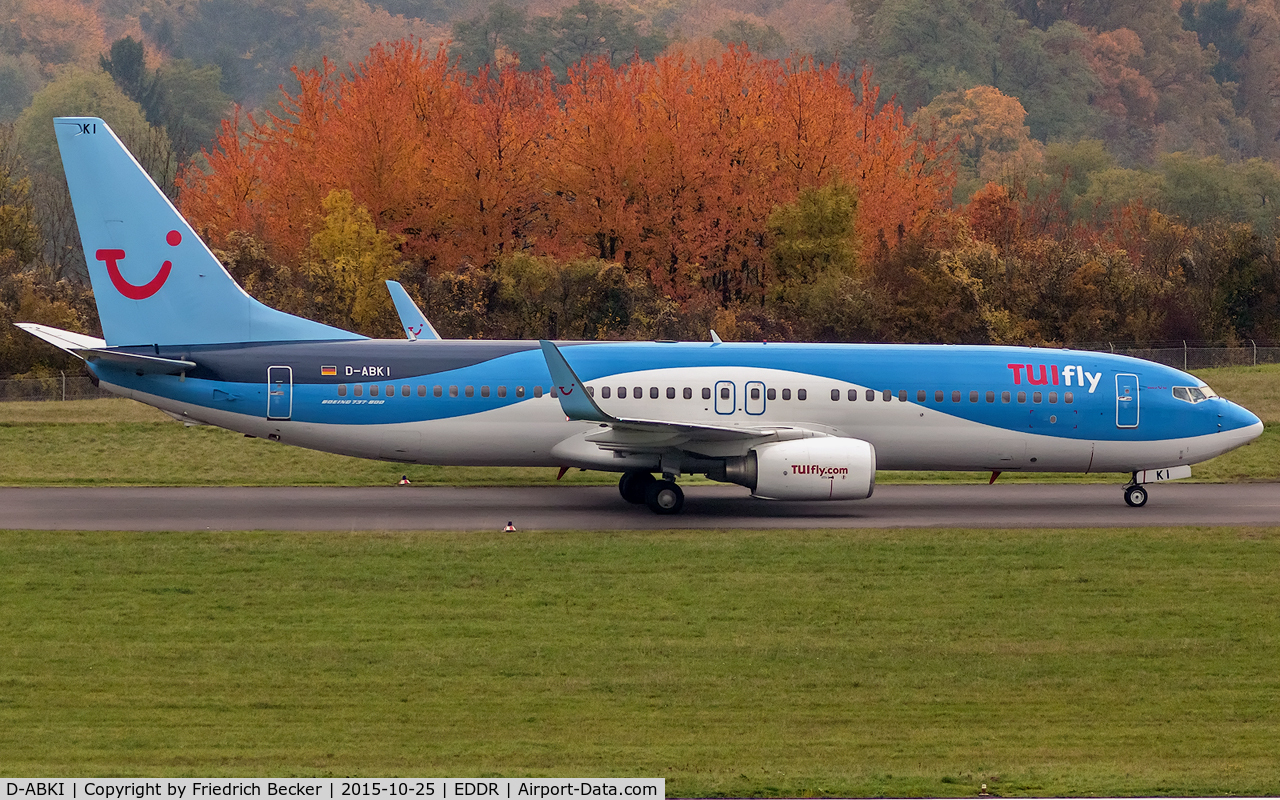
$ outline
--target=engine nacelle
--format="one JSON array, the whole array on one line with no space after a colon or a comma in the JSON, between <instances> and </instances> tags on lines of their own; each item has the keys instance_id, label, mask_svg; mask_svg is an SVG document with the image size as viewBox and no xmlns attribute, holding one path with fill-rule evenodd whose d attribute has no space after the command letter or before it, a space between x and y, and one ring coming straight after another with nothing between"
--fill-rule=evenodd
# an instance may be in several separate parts
<instances>
[{"instance_id":1,"label":"engine nacelle","mask_svg":"<svg viewBox=\"0 0 1280 800\"><path fill-rule=\"evenodd\" d=\"M868 498L873 492L876 467L874 448L869 442L848 438L823 437L764 444L753 449L742 459L733 459L725 465L724 479L750 488L754 496L765 499L792 500L847 500Z\"/></svg>"}]
</instances>

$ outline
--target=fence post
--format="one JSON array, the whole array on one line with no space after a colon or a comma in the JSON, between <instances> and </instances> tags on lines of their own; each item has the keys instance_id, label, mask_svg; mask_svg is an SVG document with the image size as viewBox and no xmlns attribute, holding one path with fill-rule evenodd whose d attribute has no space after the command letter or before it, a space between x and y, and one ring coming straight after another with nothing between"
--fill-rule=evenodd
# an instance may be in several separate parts
<instances>
[{"instance_id":1,"label":"fence post","mask_svg":"<svg viewBox=\"0 0 1280 800\"><path fill-rule=\"evenodd\" d=\"M66 402L66 380L65 371L60 370L61 379L62 397L62 401Z\"/></svg>"},{"instance_id":2,"label":"fence post","mask_svg":"<svg viewBox=\"0 0 1280 800\"><path fill-rule=\"evenodd\" d=\"M1257 351L1256 340L1250 339L1253 349L1253 366L1257 367Z\"/></svg>"},{"instance_id":3,"label":"fence post","mask_svg":"<svg viewBox=\"0 0 1280 800\"><path fill-rule=\"evenodd\" d=\"M1184 373L1187 369L1187 347L1186 340L1183 340L1184 356Z\"/></svg>"}]
</instances>

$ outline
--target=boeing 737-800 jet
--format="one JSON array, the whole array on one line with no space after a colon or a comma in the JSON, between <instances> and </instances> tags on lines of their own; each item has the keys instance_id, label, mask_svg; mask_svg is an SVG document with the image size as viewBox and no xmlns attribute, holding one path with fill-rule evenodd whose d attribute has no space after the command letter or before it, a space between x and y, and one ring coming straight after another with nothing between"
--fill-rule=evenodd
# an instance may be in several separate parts
<instances>
[{"instance_id":1,"label":"boeing 737-800 jet","mask_svg":"<svg viewBox=\"0 0 1280 800\"><path fill-rule=\"evenodd\" d=\"M755 498L848 500L871 495L877 470L1053 471L1132 473L1124 498L1134 507L1146 503L1145 483L1190 475L1190 465L1247 444L1263 431L1259 419L1185 372L1142 360L1102 353L1017 347L844 344L619 342L376 340L268 308L245 293L100 118L58 118L55 127L105 339L24 323L24 329L84 359L99 386L186 419L281 442L336 453L405 463L571 467L618 472L623 498L672 514L684 504L677 478L695 473L746 486ZM425 335L425 319L402 291L396 298L411 336Z\"/></svg>"}]
</instances>

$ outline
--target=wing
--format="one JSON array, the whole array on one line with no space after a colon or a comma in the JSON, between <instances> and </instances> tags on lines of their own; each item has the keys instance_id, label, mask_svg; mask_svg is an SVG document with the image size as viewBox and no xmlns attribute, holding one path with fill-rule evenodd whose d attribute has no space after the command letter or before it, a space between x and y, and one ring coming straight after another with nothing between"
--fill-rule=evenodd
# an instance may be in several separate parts
<instances>
[{"instance_id":1,"label":"wing","mask_svg":"<svg viewBox=\"0 0 1280 800\"><path fill-rule=\"evenodd\" d=\"M754 445L766 442L839 435L834 430L813 426L779 425L716 425L696 422L618 417L609 414L600 408L555 343L541 339L541 346L563 411L568 419L600 423L600 430L584 435L582 439L603 450L627 454L660 452L674 448L700 453L718 450L725 444Z\"/></svg>"},{"instance_id":2,"label":"wing","mask_svg":"<svg viewBox=\"0 0 1280 800\"><path fill-rule=\"evenodd\" d=\"M400 283L388 279L386 283L406 335L411 340L437 340L441 338L422 312Z\"/></svg>"}]
</instances>

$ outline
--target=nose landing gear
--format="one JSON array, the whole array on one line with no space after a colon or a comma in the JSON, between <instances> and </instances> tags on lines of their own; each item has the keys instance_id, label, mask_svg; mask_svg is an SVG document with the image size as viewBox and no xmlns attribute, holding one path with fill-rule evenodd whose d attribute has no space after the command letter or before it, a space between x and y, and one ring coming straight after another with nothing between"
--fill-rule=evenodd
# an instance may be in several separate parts
<instances>
[{"instance_id":1,"label":"nose landing gear","mask_svg":"<svg viewBox=\"0 0 1280 800\"><path fill-rule=\"evenodd\" d=\"M1148 497L1148 493L1144 486L1140 484L1132 483L1125 487L1124 492L1125 503L1131 507L1140 508L1146 504Z\"/></svg>"}]
</instances>

